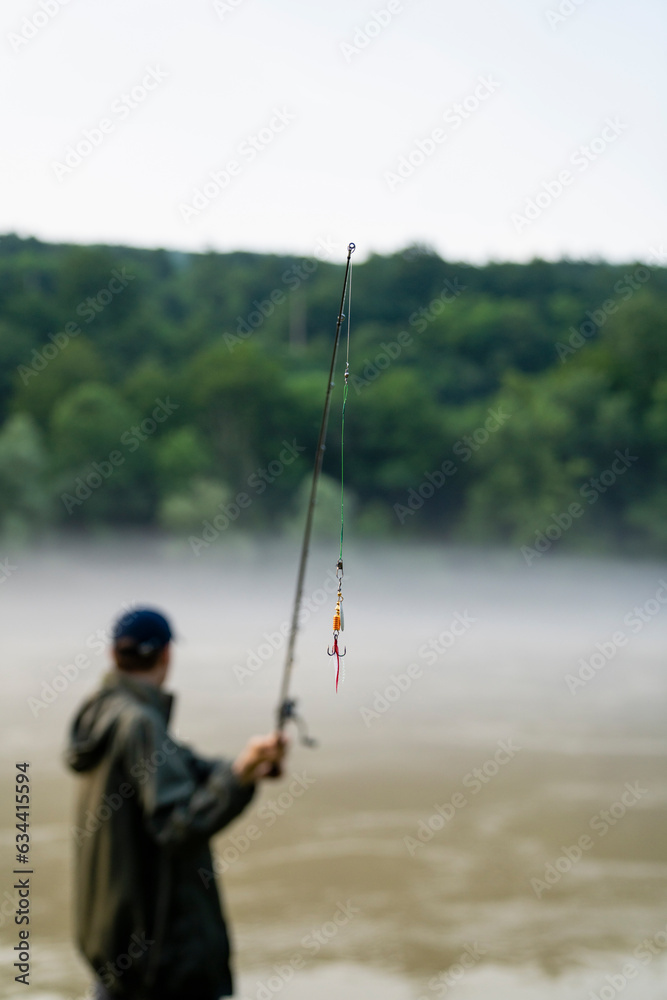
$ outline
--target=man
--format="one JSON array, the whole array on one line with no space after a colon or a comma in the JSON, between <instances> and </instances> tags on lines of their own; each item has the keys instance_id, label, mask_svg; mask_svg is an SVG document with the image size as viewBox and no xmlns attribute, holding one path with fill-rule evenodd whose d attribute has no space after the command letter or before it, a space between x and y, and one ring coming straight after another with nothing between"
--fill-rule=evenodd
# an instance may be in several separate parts
<instances>
[{"instance_id":1,"label":"man","mask_svg":"<svg viewBox=\"0 0 667 1000\"><path fill-rule=\"evenodd\" d=\"M162 690L170 663L172 632L168 619L154 609L138 608L123 615L114 627L112 652L115 668L105 678L102 688L83 705L73 723L66 761L82 778L75 835L76 849L75 919L78 945L96 973L98 1000L214 1000L232 994L228 938L213 871L208 839L240 814L252 798L256 782L278 771L286 748L281 735L253 738L233 762L204 759L170 737L167 728L174 697Z\"/></svg>"}]
</instances>

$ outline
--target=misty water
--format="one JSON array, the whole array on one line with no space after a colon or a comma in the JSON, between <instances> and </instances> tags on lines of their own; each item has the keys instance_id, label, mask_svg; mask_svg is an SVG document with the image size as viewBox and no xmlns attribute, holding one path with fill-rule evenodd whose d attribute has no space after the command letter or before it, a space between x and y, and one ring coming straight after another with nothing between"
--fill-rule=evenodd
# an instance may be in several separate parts
<instances>
[{"instance_id":1,"label":"misty water","mask_svg":"<svg viewBox=\"0 0 667 1000\"><path fill-rule=\"evenodd\" d=\"M667 997L667 739L664 722L667 705L667 564L542 556L528 566L519 551L474 553L442 547L348 546L345 569L345 676L336 695L333 660L327 656L334 602L331 581L338 550L335 543L312 552L305 592L309 609L298 642L293 688L319 749L294 744L283 781L264 784L249 811L213 840L236 948L237 995L247 1000L327 998L406 1000L451 996L461 1000L554 1000L595 997L658 1000ZM81 700L97 686L108 662L96 639L125 604L152 603L171 613L179 638L168 688L176 692L175 732L203 753L232 756L249 735L272 728L295 578L297 546L222 540L198 556L168 542L135 542L51 548L11 556L12 571L0 587L4 655L0 770L2 903L0 921L0 998L62 999L85 996L89 976L71 941L71 823L76 781L61 765L67 724ZM14 865L13 764L30 760L32 811L31 987L15 985L12 871ZM251 823L261 833L252 841L243 834Z\"/></svg>"}]
</instances>

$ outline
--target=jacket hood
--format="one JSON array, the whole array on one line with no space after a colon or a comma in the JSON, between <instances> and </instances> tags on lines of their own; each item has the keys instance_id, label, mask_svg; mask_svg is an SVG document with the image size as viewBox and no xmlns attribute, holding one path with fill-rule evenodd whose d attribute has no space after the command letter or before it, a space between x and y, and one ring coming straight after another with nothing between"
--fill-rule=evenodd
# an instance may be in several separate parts
<instances>
[{"instance_id":1,"label":"jacket hood","mask_svg":"<svg viewBox=\"0 0 667 1000\"><path fill-rule=\"evenodd\" d=\"M117 721L128 701L137 701L151 704L163 714L167 722L171 710L172 696L152 686L128 677L121 676L115 671L104 677L104 686L85 702L73 720L65 756L67 765L77 772L84 772L92 769L100 762L113 736Z\"/></svg>"},{"instance_id":2,"label":"jacket hood","mask_svg":"<svg viewBox=\"0 0 667 1000\"><path fill-rule=\"evenodd\" d=\"M96 693L82 707L72 723L66 755L67 764L77 772L87 771L96 766L103 756L112 734L118 715L118 710L113 711L115 698L112 691L107 689Z\"/></svg>"}]
</instances>

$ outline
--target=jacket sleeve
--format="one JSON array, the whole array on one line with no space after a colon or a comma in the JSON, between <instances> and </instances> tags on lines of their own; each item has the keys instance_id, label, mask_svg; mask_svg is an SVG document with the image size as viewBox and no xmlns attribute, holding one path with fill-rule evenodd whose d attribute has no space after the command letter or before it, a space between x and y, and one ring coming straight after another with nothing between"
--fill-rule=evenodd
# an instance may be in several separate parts
<instances>
[{"instance_id":1,"label":"jacket sleeve","mask_svg":"<svg viewBox=\"0 0 667 1000\"><path fill-rule=\"evenodd\" d=\"M161 845L176 848L209 838L239 815L252 799L255 785L241 785L228 761L199 758L188 748L169 737L164 727L149 717L143 715L134 719L122 735L122 767L133 788L149 834Z\"/></svg>"}]
</instances>

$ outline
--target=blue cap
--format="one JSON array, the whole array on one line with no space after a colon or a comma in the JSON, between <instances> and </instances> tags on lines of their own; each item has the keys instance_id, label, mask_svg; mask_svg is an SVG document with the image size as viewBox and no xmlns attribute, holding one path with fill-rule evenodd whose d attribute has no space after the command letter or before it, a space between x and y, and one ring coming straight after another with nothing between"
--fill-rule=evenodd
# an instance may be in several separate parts
<instances>
[{"instance_id":1,"label":"blue cap","mask_svg":"<svg viewBox=\"0 0 667 1000\"><path fill-rule=\"evenodd\" d=\"M122 640L131 640L134 647L140 655L145 656L166 646L173 637L172 629L166 617L156 610L148 608L134 608L121 616L114 625L112 636L115 644ZM127 648L130 643L123 643Z\"/></svg>"}]
</instances>

